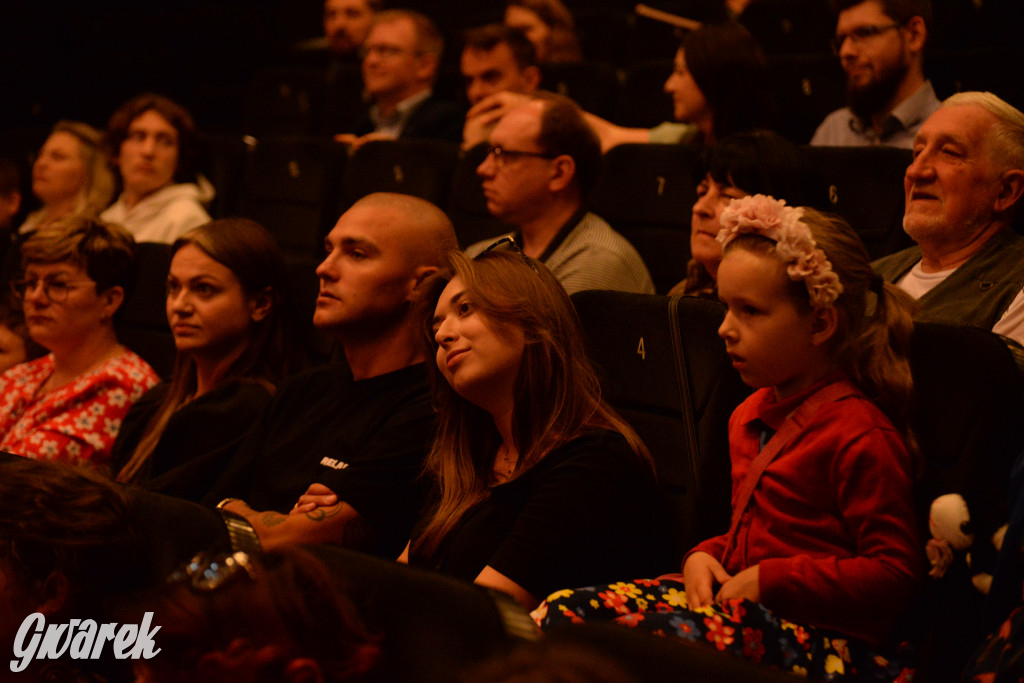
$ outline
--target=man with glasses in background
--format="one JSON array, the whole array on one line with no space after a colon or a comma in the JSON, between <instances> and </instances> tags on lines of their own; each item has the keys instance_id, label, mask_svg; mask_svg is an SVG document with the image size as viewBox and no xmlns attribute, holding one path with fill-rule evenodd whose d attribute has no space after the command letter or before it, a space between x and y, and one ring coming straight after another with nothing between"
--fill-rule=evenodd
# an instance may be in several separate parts
<instances>
[{"instance_id":1,"label":"man with glasses in background","mask_svg":"<svg viewBox=\"0 0 1024 683\"><path fill-rule=\"evenodd\" d=\"M925 120L941 106L930 81L924 78L923 60L928 31L932 18L931 0L838 0L839 13L833 47L847 76L847 107L831 113L816 130L810 144L820 146L856 146L883 145L910 149L916 133Z\"/></svg>"},{"instance_id":2,"label":"man with glasses in background","mask_svg":"<svg viewBox=\"0 0 1024 683\"><path fill-rule=\"evenodd\" d=\"M357 147L369 140L378 139L419 138L461 141L464 116L460 107L452 102L447 102L434 95L433 88L444 45L442 36L433 21L421 13L410 10L386 10L375 15L369 34L361 47L364 90L370 102L368 109L342 134L334 136L337 141Z\"/></svg>"},{"instance_id":3,"label":"man with glasses in background","mask_svg":"<svg viewBox=\"0 0 1024 683\"><path fill-rule=\"evenodd\" d=\"M490 152L477 169L489 213L515 228L514 237L525 254L544 263L569 293L589 289L607 289L654 294L654 286L642 259L630 243L598 216L586 210L585 201L594 185L601 165L600 143L575 104L567 98L549 93L539 93L501 118L489 136ZM471 246L467 251L472 257L493 243L493 238Z\"/></svg>"}]
</instances>

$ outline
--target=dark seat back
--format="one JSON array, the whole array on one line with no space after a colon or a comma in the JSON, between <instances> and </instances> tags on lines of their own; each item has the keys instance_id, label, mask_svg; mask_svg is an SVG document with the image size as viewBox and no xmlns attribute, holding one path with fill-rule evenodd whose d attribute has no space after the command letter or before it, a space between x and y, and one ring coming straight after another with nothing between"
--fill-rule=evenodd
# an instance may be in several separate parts
<instances>
[{"instance_id":1,"label":"dark seat back","mask_svg":"<svg viewBox=\"0 0 1024 683\"><path fill-rule=\"evenodd\" d=\"M691 146L647 144L631 144L614 147L605 154L602 171L591 197L591 208L631 242L644 261L659 293L666 293L672 286L685 278L687 263L690 257L690 222L692 207L696 200L696 191L692 176L692 168L699 152Z\"/></svg>"},{"instance_id":2,"label":"dark seat back","mask_svg":"<svg viewBox=\"0 0 1024 683\"><path fill-rule=\"evenodd\" d=\"M903 230L904 199L903 178L912 156L909 150L886 147L809 147L804 148L814 163L828 192L829 210L843 216L859 234L873 260L912 245L912 241Z\"/></svg>"},{"instance_id":3,"label":"dark seat back","mask_svg":"<svg viewBox=\"0 0 1024 683\"><path fill-rule=\"evenodd\" d=\"M1008 483L1013 462L1024 449L1024 407L1021 374L1006 341L986 330L924 323L916 324L911 357L917 405L914 423L923 463L922 474L916 488L916 504L923 541L928 539L928 510L933 499L946 493L960 493L968 503L977 552L986 547L994 531L1008 520ZM985 635L982 623L983 596L974 589L966 565L961 565L939 580L928 579L917 616L924 626L921 640L919 680L929 681L949 680L949 672L960 672L971 653Z\"/></svg>"},{"instance_id":4,"label":"dark seat back","mask_svg":"<svg viewBox=\"0 0 1024 683\"><path fill-rule=\"evenodd\" d=\"M278 135L307 135L319 132L321 124L317 117L322 116L325 84L325 75L322 69L310 66L291 66L287 67L271 67L258 72L250 82L247 89L242 126L242 133L256 137Z\"/></svg>"},{"instance_id":5,"label":"dark seat back","mask_svg":"<svg viewBox=\"0 0 1024 683\"><path fill-rule=\"evenodd\" d=\"M134 286L123 303L121 311L115 320L115 327L119 341L144 359L163 378L168 378L173 370L176 352L175 344L166 315L166 282L171 259L171 248L169 244L155 243L141 243L136 246L137 279Z\"/></svg>"},{"instance_id":6,"label":"dark seat back","mask_svg":"<svg viewBox=\"0 0 1024 683\"><path fill-rule=\"evenodd\" d=\"M269 137L258 140L248 157L243 177L239 213L260 223L275 237L286 252L319 253L325 236L340 215L339 207L342 170L346 159L345 147L330 140L307 137Z\"/></svg>"},{"instance_id":7,"label":"dark seat back","mask_svg":"<svg viewBox=\"0 0 1024 683\"><path fill-rule=\"evenodd\" d=\"M731 366L717 331L725 314L719 303L688 297L670 297L603 291L584 291L572 296L584 328L591 357L599 368L607 399L640 434L655 460L660 486L666 495L668 507L667 541L671 557L667 558L666 571L678 571L682 557L695 543L723 531L728 527L730 503L730 474L727 426L732 410L750 393Z\"/></svg>"},{"instance_id":8,"label":"dark seat back","mask_svg":"<svg viewBox=\"0 0 1024 683\"><path fill-rule=\"evenodd\" d=\"M453 681L461 669L508 645L516 638L536 638L539 633L528 615L508 596L431 571L416 568L330 545L307 547L324 562L332 577L355 602L360 615L370 630L383 636L382 665L370 680L391 683Z\"/></svg>"},{"instance_id":9,"label":"dark seat back","mask_svg":"<svg viewBox=\"0 0 1024 683\"><path fill-rule=\"evenodd\" d=\"M769 76L779 109L779 132L797 143L809 142L815 131L827 115L844 105L845 97L844 91L845 77L838 59L829 52L811 54L790 54L770 57L768 61ZM833 35L830 27L824 35Z\"/></svg>"},{"instance_id":10,"label":"dark seat back","mask_svg":"<svg viewBox=\"0 0 1024 683\"><path fill-rule=\"evenodd\" d=\"M369 142L361 146L349 160L344 173L343 193L346 206L369 194L376 192L392 192L420 197L441 207L445 206L451 192L453 178L459 155L459 147L456 143L428 140L380 140Z\"/></svg>"},{"instance_id":11,"label":"dark seat back","mask_svg":"<svg viewBox=\"0 0 1024 683\"><path fill-rule=\"evenodd\" d=\"M619 82L615 69L608 64L597 62L579 62L577 63L550 63L543 66L543 76L541 88L570 98L586 111L603 118L615 116L615 109L618 102Z\"/></svg>"}]
</instances>

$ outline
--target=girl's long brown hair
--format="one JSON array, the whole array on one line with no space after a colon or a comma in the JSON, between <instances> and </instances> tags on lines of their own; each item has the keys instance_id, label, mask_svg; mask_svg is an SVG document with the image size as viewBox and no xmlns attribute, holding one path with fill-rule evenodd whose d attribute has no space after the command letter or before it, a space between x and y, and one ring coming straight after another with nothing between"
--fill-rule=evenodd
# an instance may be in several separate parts
<instances>
[{"instance_id":1,"label":"girl's long brown hair","mask_svg":"<svg viewBox=\"0 0 1024 683\"><path fill-rule=\"evenodd\" d=\"M493 328L514 327L523 331L526 343L514 391L513 444L520 456L511 477L520 476L553 450L590 429L602 428L618 432L625 438L636 455L650 465L650 454L634 430L602 400L599 382L585 350L581 325L569 298L555 277L542 265L518 253L491 251L473 260L458 251L449 256L451 268L464 286L466 297ZM438 432L425 467L439 482L441 499L419 536L413 541L412 552L431 555L468 510L488 497L492 484L494 459L502 440L490 414L455 393L432 363L434 398L438 413ZM450 277L437 275L424 302L423 327L432 358L437 348L431 331L434 305Z\"/></svg>"}]
</instances>

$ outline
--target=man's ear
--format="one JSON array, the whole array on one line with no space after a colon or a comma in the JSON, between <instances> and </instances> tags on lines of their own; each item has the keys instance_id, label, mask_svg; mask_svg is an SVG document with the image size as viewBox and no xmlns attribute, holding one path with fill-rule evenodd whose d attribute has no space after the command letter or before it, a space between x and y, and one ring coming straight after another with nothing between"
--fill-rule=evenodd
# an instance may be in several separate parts
<instances>
[{"instance_id":1,"label":"man's ear","mask_svg":"<svg viewBox=\"0 0 1024 683\"><path fill-rule=\"evenodd\" d=\"M415 74L418 80L428 83L432 81L437 73L439 66L439 61L437 55L425 53L420 56L415 69Z\"/></svg>"},{"instance_id":2,"label":"man's ear","mask_svg":"<svg viewBox=\"0 0 1024 683\"><path fill-rule=\"evenodd\" d=\"M124 289L120 286L113 286L102 293L104 314L105 319L111 319L123 303L125 295Z\"/></svg>"},{"instance_id":3,"label":"man's ear","mask_svg":"<svg viewBox=\"0 0 1024 683\"><path fill-rule=\"evenodd\" d=\"M271 287L267 287L262 291L250 298L249 303L250 313L250 317L253 322L260 322L270 315L273 305L273 293Z\"/></svg>"},{"instance_id":4,"label":"man's ear","mask_svg":"<svg viewBox=\"0 0 1024 683\"><path fill-rule=\"evenodd\" d=\"M557 157L553 161L553 171L549 183L549 188L552 193L564 191L573 181L576 175L575 160L566 153Z\"/></svg>"},{"instance_id":5,"label":"man's ear","mask_svg":"<svg viewBox=\"0 0 1024 683\"><path fill-rule=\"evenodd\" d=\"M40 602L35 607L35 611L51 617L59 612L66 604L69 592L69 585L66 577L60 571L52 571L41 586L39 597Z\"/></svg>"},{"instance_id":6,"label":"man's ear","mask_svg":"<svg viewBox=\"0 0 1024 683\"><path fill-rule=\"evenodd\" d=\"M907 45L910 51L917 53L922 53L927 39L927 28L923 18L919 16L914 16L900 29L905 32Z\"/></svg>"},{"instance_id":7,"label":"man's ear","mask_svg":"<svg viewBox=\"0 0 1024 683\"><path fill-rule=\"evenodd\" d=\"M1015 169L1011 169L1004 172L1000 178L1000 191L996 200L995 209L997 213L1005 212L1012 208L1021 197L1024 192L1024 170Z\"/></svg>"},{"instance_id":8,"label":"man's ear","mask_svg":"<svg viewBox=\"0 0 1024 683\"><path fill-rule=\"evenodd\" d=\"M835 335L838 325L838 315L834 306L826 306L812 309L812 313L811 332L812 330L811 343L815 346L821 346L825 344Z\"/></svg>"},{"instance_id":9,"label":"man's ear","mask_svg":"<svg viewBox=\"0 0 1024 683\"><path fill-rule=\"evenodd\" d=\"M435 266L430 266L424 265L416 268L413 272L413 276L412 287L410 291L410 299L414 299L418 296L423 285L431 276L439 272L439 268Z\"/></svg>"}]
</instances>

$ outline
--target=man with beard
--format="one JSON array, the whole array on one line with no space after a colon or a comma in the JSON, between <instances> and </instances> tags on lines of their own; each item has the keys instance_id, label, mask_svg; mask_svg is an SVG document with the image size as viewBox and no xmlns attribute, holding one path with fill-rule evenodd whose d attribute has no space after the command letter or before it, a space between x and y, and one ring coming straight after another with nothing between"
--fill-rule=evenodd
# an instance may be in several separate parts
<instances>
[{"instance_id":1,"label":"man with beard","mask_svg":"<svg viewBox=\"0 0 1024 683\"><path fill-rule=\"evenodd\" d=\"M355 62L358 58L358 53L369 32L375 14L381 10L382 0L324 0L323 19L324 32L327 46L331 53L341 59Z\"/></svg>"},{"instance_id":2,"label":"man with beard","mask_svg":"<svg viewBox=\"0 0 1024 683\"><path fill-rule=\"evenodd\" d=\"M925 120L941 106L932 86L924 77L923 57L932 11L930 0L838 0L839 15L833 47L847 76L847 107L831 113L817 129L810 144L820 146L853 146L884 145L910 149L913 145L914 136Z\"/></svg>"}]
</instances>

